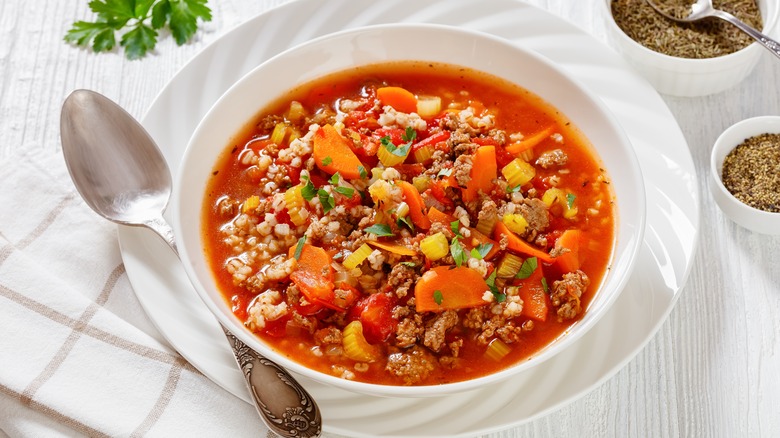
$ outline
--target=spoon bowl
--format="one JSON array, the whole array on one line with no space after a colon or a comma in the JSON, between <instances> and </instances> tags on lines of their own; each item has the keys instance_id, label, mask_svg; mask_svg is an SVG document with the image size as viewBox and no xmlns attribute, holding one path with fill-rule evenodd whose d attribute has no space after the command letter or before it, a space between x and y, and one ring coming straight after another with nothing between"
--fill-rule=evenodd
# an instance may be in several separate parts
<instances>
[{"instance_id":1,"label":"spoon bowl","mask_svg":"<svg viewBox=\"0 0 780 438\"><path fill-rule=\"evenodd\" d=\"M163 217L172 189L172 179L165 159L153 140L142 126L127 112L105 96L89 90L75 90L64 102L61 115L61 136L63 153L69 173L80 195L94 211L105 218L118 224L150 228L166 241L178 256L178 251L171 227ZM274 432L284 437L305 437L318 436L321 431L321 415L318 407L306 390L285 370L248 347L222 326L244 376L256 408L268 427Z\"/></svg>"},{"instance_id":2,"label":"spoon bowl","mask_svg":"<svg viewBox=\"0 0 780 438\"><path fill-rule=\"evenodd\" d=\"M780 43L770 38L766 35L746 24L733 15L725 11L714 8L711 0L698 0L691 5L689 15L679 15L669 6L658 0L645 0L654 10L668 19L676 22L687 23L695 22L706 18L713 17L719 18L732 24L745 33L754 39L761 45L780 59Z\"/></svg>"}]
</instances>

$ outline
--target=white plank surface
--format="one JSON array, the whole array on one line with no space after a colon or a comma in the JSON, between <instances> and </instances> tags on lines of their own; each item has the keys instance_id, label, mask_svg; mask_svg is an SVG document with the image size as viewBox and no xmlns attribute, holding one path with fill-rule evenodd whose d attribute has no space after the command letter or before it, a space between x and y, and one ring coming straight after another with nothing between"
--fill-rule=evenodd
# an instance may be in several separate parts
<instances>
[{"instance_id":1,"label":"white plank surface","mask_svg":"<svg viewBox=\"0 0 780 438\"><path fill-rule=\"evenodd\" d=\"M738 87L713 96L698 98L665 98L688 140L698 174L702 207L700 244L690 278L674 311L655 337L624 369L585 397L556 412L521 427L493 435L499 437L578 436L780 436L780 237L757 235L739 227L720 214L707 189L709 153L714 140L729 124L756 115L780 115L780 61L766 53L752 75ZM164 85L192 56L227 30L284 0L211 0L215 19L199 32L195 41L183 47L176 47L170 38L163 38L155 53L142 61L131 62L116 53L98 55L63 44L62 37L73 20L90 18L86 0L5 0L0 3L0 160L12 159L18 152L59 154L59 110L63 98L75 88L90 88L107 95L140 118ZM598 8L600 0L530 0L534 4L570 20L601 39L606 39ZM1 190L15 183L0 176Z\"/></svg>"}]
</instances>

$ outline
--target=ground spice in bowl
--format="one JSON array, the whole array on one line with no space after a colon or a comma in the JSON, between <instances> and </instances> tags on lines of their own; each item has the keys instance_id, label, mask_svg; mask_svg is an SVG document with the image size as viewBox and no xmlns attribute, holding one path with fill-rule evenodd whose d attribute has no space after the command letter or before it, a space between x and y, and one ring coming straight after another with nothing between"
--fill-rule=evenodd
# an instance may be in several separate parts
<instances>
[{"instance_id":1,"label":"ground spice in bowl","mask_svg":"<svg viewBox=\"0 0 780 438\"><path fill-rule=\"evenodd\" d=\"M722 178L723 184L729 192L742 202L754 208L769 212L780 213L780 134L770 134L766 133L748 138L729 153L723 161Z\"/></svg>"},{"instance_id":2,"label":"ground spice in bowl","mask_svg":"<svg viewBox=\"0 0 780 438\"><path fill-rule=\"evenodd\" d=\"M710 18L694 23L677 23L662 16L643 0L614 0L611 4L612 15L619 28L633 40L653 51L676 57L697 59L718 57L735 52L750 45L754 40L729 23L715 18ZM763 28L763 21L756 0L713 0L713 7L729 12L750 26L759 30ZM675 16L686 16L695 0L656 0Z\"/></svg>"}]
</instances>

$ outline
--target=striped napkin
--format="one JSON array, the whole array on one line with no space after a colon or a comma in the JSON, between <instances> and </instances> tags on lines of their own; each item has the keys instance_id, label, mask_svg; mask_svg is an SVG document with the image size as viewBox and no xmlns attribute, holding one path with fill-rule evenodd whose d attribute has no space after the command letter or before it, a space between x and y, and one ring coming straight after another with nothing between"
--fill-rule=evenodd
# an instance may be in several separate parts
<instances>
[{"instance_id":1,"label":"striped napkin","mask_svg":"<svg viewBox=\"0 0 780 438\"><path fill-rule=\"evenodd\" d=\"M170 347L146 317L131 288L120 255L115 225L99 217L82 201L70 180L61 153L39 156L31 153L0 160L0 331L0 436L23 437L75 436L114 437L155 436L264 436L268 433L252 407L219 387L201 374Z\"/></svg>"}]
</instances>

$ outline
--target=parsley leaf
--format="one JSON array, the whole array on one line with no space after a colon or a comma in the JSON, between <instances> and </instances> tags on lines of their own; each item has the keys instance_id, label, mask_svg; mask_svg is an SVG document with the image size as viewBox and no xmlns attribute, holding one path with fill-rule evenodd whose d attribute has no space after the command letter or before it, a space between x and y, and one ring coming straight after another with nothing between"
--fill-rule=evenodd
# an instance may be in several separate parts
<instances>
[{"instance_id":1,"label":"parsley leaf","mask_svg":"<svg viewBox=\"0 0 780 438\"><path fill-rule=\"evenodd\" d=\"M567 196L567 205L568 209L571 209L576 198L576 197L574 194L570 193Z\"/></svg>"},{"instance_id":2,"label":"parsley leaf","mask_svg":"<svg viewBox=\"0 0 780 438\"><path fill-rule=\"evenodd\" d=\"M317 194L317 189L308 177L303 177L300 179L305 179L307 182L305 186L301 190L301 194L303 198L307 201L311 201Z\"/></svg>"},{"instance_id":3,"label":"parsley leaf","mask_svg":"<svg viewBox=\"0 0 780 438\"><path fill-rule=\"evenodd\" d=\"M402 140L406 142L411 142L416 139L417 134L415 130L411 126L407 126L405 130L404 134L402 134Z\"/></svg>"},{"instance_id":4,"label":"parsley leaf","mask_svg":"<svg viewBox=\"0 0 780 438\"><path fill-rule=\"evenodd\" d=\"M479 260L483 260L493 247L493 244L489 243L481 243L471 250L471 256Z\"/></svg>"},{"instance_id":5,"label":"parsley leaf","mask_svg":"<svg viewBox=\"0 0 780 438\"><path fill-rule=\"evenodd\" d=\"M494 269L490 276L486 280L489 289L498 303L500 303L506 300L506 296L503 292L502 294L495 285L496 276L497 270Z\"/></svg>"},{"instance_id":6,"label":"parsley leaf","mask_svg":"<svg viewBox=\"0 0 780 438\"><path fill-rule=\"evenodd\" d=\"M549 289L546 278L544 277L542 277L541 282L541 284L545 293L549 293Z\"/></svg>"},{"instance_id":7,"label":"parsley leaf","mask_svg":"<svg viewBox=\"0 0 780 438\"><path fill-rule=\"evenodd\" d=\"M450 247L450 251L456 264L459 268L462 264L467 262L469 257L467 253L464 250L457 237L452 240Z\"/></svg>"},{"instance_id":8,"label":"parsley leaf","mask_svg":"<svg viewBox=\"0 0 780 438\"><path fill-rule=\"evenodd\" d=\"M332 159L330 156L326 156L321 162L323 166L327 166L331 164L332 163Z\"/></svg>"},{"instance_id":9,"label":"parsley leaf","mask_svg":"<svg viewBox=\"0 0 780 438\"><path fill-rule=\"evenodd\" d=\"M306 239L306 235L304 235L298 240L294 254L294 258L299 261Z\"/></svg>"},{"instance_id":10,"label":"parsley leaf","mask_svg":"<svg viewBox=\"0 0 780 438\"><path fill-rule=\"evenodd\" d=\"M435 290L433 293L433 298L437 305L441 305L443 301L443 296L441 291L439 290Z\"/></svg>"},{"instance_id":11,"label":"parsley leaf","mask_svg":"<svg viewBox=\"0 0 780 438\"><path fill-rule=\"evenodd\" d=\"M337 187L333 190L336 192L349 198L351 198L352 197L354 193L354 189L353 188L345 187Z\"/></svg>"},{"instance_id":12,"label":"parsley leaf","mask_svg":"<svg viewBox=\"0 0 780 438\"><path fill-rule=\"evenodd\" d=\"M385 224L376 224L366 228L364 231L370 233L374 234L380 237L390 236L394 236L389 226Z\"/></svg>"},{"instance_id":13,"label":"parsley leaf","mask_svg":"<svg viewBox=\"0 0 780 438\"><path fill-rule=\"evenodd\" d=\"M95 53L109 51L115 48L117 40L117 31L121 35L119 45L123 47L126 57L131 60L141 58L154 49L157 42L158 30L167 27L178 45L182 45L189 41L197 30L198 20L206 22L212 19L211 10L206 4L208 0L92 0L89 4L90 9L97 15L95 21L76 21L65 34L64 41L80 46L91 46Z\"/></svg>"},{"instance_id":14,"label":"parsley leaf","mask_svg":"<svg viewBox=\"0 0 780 438\"><path fill-rule=\"evenodd\" d=\"M517 185L513 187L511 186L507 186L506 188L506 192L509 194L517 192L521 189L521 185Z\"/></svg>"},{"instance_id":15,"label":"parsley leaf","mask_svg":"<svg viewBox=\"0 0 780 438\"><path fill-rule=\"evenodd\" d=\"M358 168L359 174L361 179L365 179L367 176L367 172L364 166L360 165Z\"/></svg>"},{"instance_id":16,"label":"parsley leaf","mask_svg":"<svg viewBox=\"0 0 780 438\"><path fill-rule=\"evenodd\" d=\"M410 230L414 232L415 230L414 226L409 217L410 216L405 216L403 217L399 217L396 221L397 225L400 227L404 225L406 225Z\"/></svg>"},{"instance_id":17,"label":"parsley leaf","mask_svg":"<svg viewBox=\"0 0 780 438\"><path fill-rule=\"evenodd\" d=\"M340 180L340 176L339 172L337 172L330 178L329 182L333 185L336 186L339 184Z\"/></svg>"},{"instance_id":18,"label":"parsley leaf","mask_svg":"<svg viewBox=\"0 0 780 438\"><path fill-rule=\"evenodd\" d=\"M335 200L330 193L323 189L319 189L317 192L320 202L323 208L324 213L328 212L335 207Z\"/></svg>"},{"instance_id":19,"label":"parsley leaf","mask_svg":"<svg viewBox=\"0 0 780 438\"><path fill-rule=\"evenodd\" d=\"M390 136L385 136L380 139L381 145L389 152L394 155L401 157L406 157L408 154L411 147L411 142L398 146L392 143Z\"/></svg>"},{"instance_id":20,"label":"parsley leaf","mask_svg":"<svg viewBox=\"0 0 780 438\"><path fill-rule=\"evenodd\" d=\"M408 267L413 268L417 267L417 264L415 262L405 261L403 262L400 263L400 264Z\"/></svg>"},{"instance_id":21,"label":"parsley leaf","mask_svg":"<svg viewBox=\"0 0 780 438\"><path fill-rule=\"evenodd\" d=\"M461 238L463 237L460 232L459 230L460 222L459 220L455 220L450 223L451 227L451 229L456 236Z\"/></svg>"},{"instance_id":22,"label":"parsley leaf","mask_svg":"<svg viewBox=\"0 0 780 438\"><path fill-rule=\"evenodd\" d=\"M514 278L521 279L525 279L531 276L538 266L538 262L536 257L530 257L525 260L522 264L520 269Z\"/></svg>"}]
</instances>

